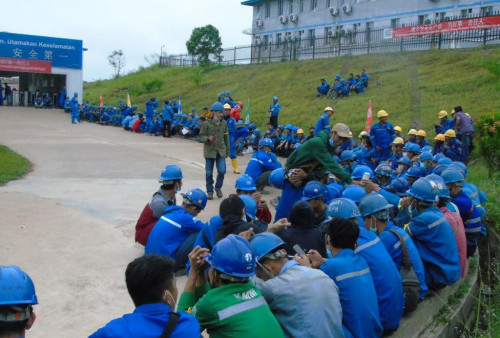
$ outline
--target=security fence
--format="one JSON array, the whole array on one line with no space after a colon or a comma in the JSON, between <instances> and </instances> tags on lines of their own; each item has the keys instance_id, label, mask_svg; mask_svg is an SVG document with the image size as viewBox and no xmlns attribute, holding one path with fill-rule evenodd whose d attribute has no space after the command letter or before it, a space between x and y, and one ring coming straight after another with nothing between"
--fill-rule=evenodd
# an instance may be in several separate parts
<instances>
[{"instance_id":1,"label":"security fence","mask_svg":"<svg viewBox=\"0 0 500 338\"><path fill-rule=\"evenodd\" d=\"M301 35L294 35L290 32L276 35L273 42L269 37L262 39L254 39L255 43L249 46L245 46L229 48L222 51L220 64L226 65L249 64L297 60L307 60L323 58L331 58L344 55L355 55L401 51L410 51L436 49L444 49L467 48L490 44L498 44L500 40L500 28L472 29L414 36L399 37L395 39L393 32L401 28L393 27L361 30L351 29L342 29L332 30L325 28L323 36L319 37L312 36L304 39ZM187 54L160 56L160 66L198 66L197 58ZM460 22L465 19L478 19L499 16L500 12L495 12L488 16L474 17L447 18L438 23L432 22L437 25L454 22ZM419 24L411 25L405 27L413 27L418 30L422 27L429 28L430 21Z\"/></svg>"}]
</instances>

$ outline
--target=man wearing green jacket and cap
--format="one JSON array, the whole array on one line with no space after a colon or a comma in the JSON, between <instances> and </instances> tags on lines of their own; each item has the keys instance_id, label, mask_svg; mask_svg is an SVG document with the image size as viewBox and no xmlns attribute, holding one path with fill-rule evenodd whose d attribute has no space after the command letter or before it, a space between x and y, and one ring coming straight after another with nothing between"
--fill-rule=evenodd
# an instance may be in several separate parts
<instances>
[{"instance_id":1,"label":"man wearing green jacket and cap","mask_svg":"<svg viewBox=\"0 0 500 338\"><path fill-rule=\"evenodd\" d=\"M209 200L213 199L214 186L213 173L214 163L217 169L217 177L215 185L215 190L217 197L221 198L223 194L221 189L223 184L224 176L226 172L226 165L225 160L229 155L230 148L229 145L229 137L227 125L223 118L223 105L219 102L215 102L209 110L213 114L213 118L203 123L201 130L199 134L200 140L204 145L204 150L206 177L206 185L207 195Z\"/></svg>"}]
</instances>

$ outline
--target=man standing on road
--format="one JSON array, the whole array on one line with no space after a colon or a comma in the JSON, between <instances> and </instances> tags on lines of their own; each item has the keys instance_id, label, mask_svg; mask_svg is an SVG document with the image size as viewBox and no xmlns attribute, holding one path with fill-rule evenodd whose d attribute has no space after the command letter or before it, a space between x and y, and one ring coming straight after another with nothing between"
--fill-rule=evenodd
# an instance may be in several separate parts
<instances>
[{"instance_id":1,"label":"man standing on road","mask_svg":"<svg viewBox=\"0 0 500 338\"><path fill-rule=\"evenodd\" d=\"M319 118L316 124L314 131L314 136L315 136L320 132L324 130L327 130L330 135L330 118L333 114L334 112L332 108L327 106L324 110L324 112Z\"/></svg>"},{"instance_id":2,"label":"man standing on road","mask_svg":"<svg viewBox=\"0 0 500 338\"><path fill-rule=\"evenodd\" d=\"M71 120L73 124L77 123L74 121L77 120L79 124L80 122L79 110L78 93L76 92L74 92L74 96L73 97L70 101L71 115Z\"/></svg>"},{"instance_id":3,"label":"man standing on road","mask_svg":"<svg viewBox=\"0 0 500 338\"><path fill-rule=\"evenodd\" d=\"M217 169L217 177L215 185L215 190L218 198L222 198L223 194L221 189L223 184L224 176L226 172L226 167L225 158L229 156L229 138L227 125L223 118L223 105L219 102L215 102L210 109L213 115L212 119L205 122L202 126L199 136L200 136L200 140L204 145L204 150L206 177L206 188L209 201L213 199L214 186L213 173L214 163Z\"/></svg>"},{"instance_id":4,"label":"man standing on road","mask_svg":"<svg viewBox=\"0 0 500 338\"><path fill-rule=\"evenodd\" d=\"M268 111L270 119L270 123L275 129L278 128L278 116L280 112L281 106L278 102L278 98L279 97L275 96L272 98L273 102L270 106Z\"/></svg>"}]
</instances>

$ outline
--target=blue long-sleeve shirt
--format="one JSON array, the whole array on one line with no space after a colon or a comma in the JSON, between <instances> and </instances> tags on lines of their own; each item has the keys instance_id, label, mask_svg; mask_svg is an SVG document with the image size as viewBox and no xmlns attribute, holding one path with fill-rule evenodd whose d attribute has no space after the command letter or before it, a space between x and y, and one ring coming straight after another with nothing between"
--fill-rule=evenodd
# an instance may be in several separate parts
<instances>
[{"instance_id":1,"label":"blue long-sleeve shirt","mask_svg":"<svg viewBox=\"0 0 500 338\"><path fill-rule=\"evenodd\" d=\"M159 107L159 103L157 100L153 102L150 101L152 100L149 100L145 102L146 107L145 116L148 118L152 118L154 114L154 109Z\"/></svg>"},{"instance_id":2,"label":"blue long-sleeve shirt","mask_svg":"<svg viewBox=\"0 0 500 338\"><path fill-rule=\"evenodd\" d=\"M325 111L318 119L314 130L314 134L315 136L320 132L324 130L327 130L330 135L330 123L328 114Z\"/></svg>"},{"instance_id":3,"label":"blue long-sleeve shirt","mask_svg":"<svg viewBox=\"0 0 500 338\"><path fill-rule=\"evenodd\" d=\"M372 126L370 132L371 142L374 149L378 146L381 148L389 148L391 144L395 137L394 127L391 123L387 122L385 124L377 123Z\"/></svg>"},{"instance_id":4,"label":"blue long-sleeve shirt","mask_svg":"<svg viewBox=\"0 0 500 338\"><path fill-rule=\"evenodd\" d=\"M278 103L274 104L275 103L272 103L269 108L270 112L271 110L271 116L274 117L278 116L280 112L281 108L281 105Z\"/></svg>"},{"instance_id":5,"label":"blue long-sleeve shirt","mask_svg":"<svg viewBox=\"0 0 500 338\"><path fill-rule=\"evenodd\" d=\"M443 154L448 157L453 161L459 161L463 162L465 160L466 156L466 152L463 148L462 144L458 139L454 138L453 138L451 142L443 144L449 147L448 149L443 148Z\"/></svg>"},{"instance_id":6,"label":"blue long-sleeve shirt","mask_svg":"<svg viewBox=\"0 0 500 338\"><path fill-rule=\"evenodd\" d=\"M329 83L325 81L321 86L317 88L317 91L322 94L327 94L329 92L330 88L330 87Z\"/></svg>"},{"instance_id":7,"label":"blue long-sleeve shirt","mask_svg":"<svg viewBox=\"0 0 500 338\"><path fill-rule=\"evenodd\" d=\"M273 152L269 154L262 150L258 150L258 151L254 153L246 169L245 174L247 174L253 178L256 183L258 179L263 172L272 170L283 167Z\"/></svg>"}]
</instances>

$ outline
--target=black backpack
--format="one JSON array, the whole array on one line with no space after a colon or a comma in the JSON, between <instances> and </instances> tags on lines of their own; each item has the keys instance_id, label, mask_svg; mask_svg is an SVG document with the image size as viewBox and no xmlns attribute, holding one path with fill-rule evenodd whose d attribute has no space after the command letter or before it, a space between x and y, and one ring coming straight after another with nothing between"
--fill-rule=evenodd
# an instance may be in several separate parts
<instances>
[{"instance_id":1,"label":"black backpack","mask_svg":"<svg viewBox=\"0 0 500 338\"><path fill-rule=\"evenodd\" d=\"M404 239L397 231L393 229L388 229L397 236L401 244L402 254L402 266L400 270L405 300L405 305L404 314L408 314L415 310L418 304L420 291L420 284L412 265Z\"/></svg>"}]
</instances>

